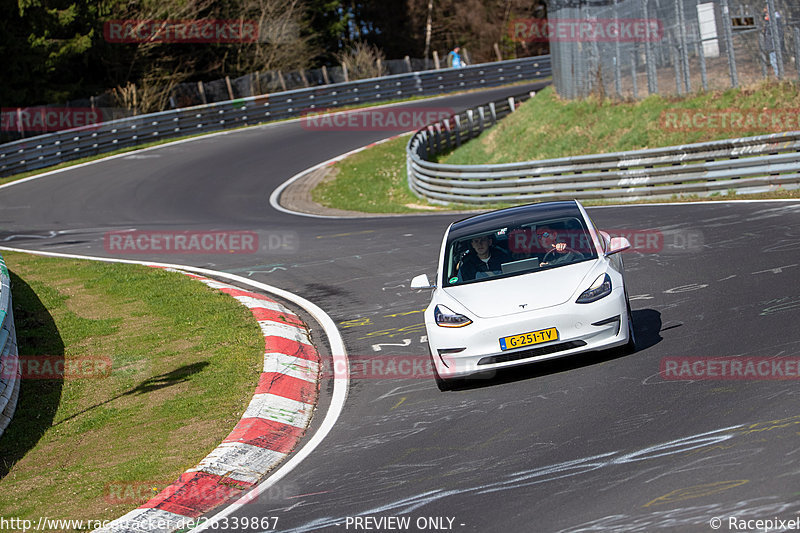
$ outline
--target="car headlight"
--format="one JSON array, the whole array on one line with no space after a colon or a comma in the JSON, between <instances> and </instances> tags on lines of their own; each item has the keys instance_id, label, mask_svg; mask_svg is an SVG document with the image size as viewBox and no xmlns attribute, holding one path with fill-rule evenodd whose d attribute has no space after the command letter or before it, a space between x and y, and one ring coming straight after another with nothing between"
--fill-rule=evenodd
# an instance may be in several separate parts
<instances>
[{"instance_id":1,"label":"car headlight","mask_svg":"<svg viewBox=\"0 0 800 533\"><path fill-rule=\"evenodd\" d=\"M456 313L443 305L437 305L434 310L434 315L436 324L442 327L461 327L466 326L472 323L472 321L464 315Z\"/></svg>"},{"instance_id":2,"label":"car headlight","mask_svg":"<svg viewBox=\"0 0 800 533\"><path fill-rule=\"evenodd\" d=\"M576 301L576 303L590 303L598 300L610 294L612 290L612 283L608 273L599 275L597 278L588 289L583 292Z\"/></svg>"}]
</instances>

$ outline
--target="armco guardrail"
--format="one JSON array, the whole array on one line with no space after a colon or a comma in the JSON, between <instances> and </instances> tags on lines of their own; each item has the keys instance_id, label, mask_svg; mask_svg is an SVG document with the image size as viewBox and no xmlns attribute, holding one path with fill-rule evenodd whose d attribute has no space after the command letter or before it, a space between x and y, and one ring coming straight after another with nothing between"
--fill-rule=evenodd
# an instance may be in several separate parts
<instances>
[{"instance_id":1,"label":"armco guardrail","mask_svg":"<svg viewBox=\"0 0 800 533\"><path fill-rule=\"evenodd\" d=\"M497 86L514 82L548 77L551 73L549 55L529 58L477 65L461 68L418 72L296 90L126 118L81 128L43 135L0 145L0 176L10 175L84 157L91 156L159 140L250 125L296 117L307 111L378 102L417 96L427 96L475 88Z\"/></svg>"},{"instance_id":2,"label":"armco guardrail","mask_svg":"<svg viewBox=\"0 0 800 533\"><path fill-rule=\"evenodd\" d=\"M800 188L800 131L643 150L494 165L453 165L430 162L431 158L477 135L496 122L485 117L500 116L499 108L513 110L519 99L513 103L502 101L482 106L420 130L411 138L407 146L407 167L409 186L414 193L433 202L473 204L509 203L572 199L602 199L620 201L648 198L669 198L681 194L706 195L731 191L739 193Z\"/></svg>"},{"instance_id":3,"label":"armco guardrail","mask_svg":"<svg viewBox=\"0 0 800 533\"><path fill-rule=\"evenodd\" d=\"M16 406L19 393L21 378L19 367L15 330L14 325L9 273L3 260L0 255L0 436L5 430L13 416Z\"/></svg>"}]
</instances>

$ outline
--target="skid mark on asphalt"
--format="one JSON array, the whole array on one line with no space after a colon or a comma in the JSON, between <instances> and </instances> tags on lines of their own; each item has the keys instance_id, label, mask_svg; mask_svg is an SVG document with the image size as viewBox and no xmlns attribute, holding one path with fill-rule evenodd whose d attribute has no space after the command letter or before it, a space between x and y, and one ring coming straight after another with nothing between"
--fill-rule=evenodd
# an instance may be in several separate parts
<instances>
[{"instance_id":1,"label":"skid mark on asphalt","mask_svg":"<svg viewBox=\"0 0 800 533\"><path fill-rule=\"evenodd\" d=\"M441 489L428 490L392 499L378 507L359 511L360 516L380 513L409 514L432 505L442 506L445 500L455 496L472 495L476 497L575 478L559 495L563 496L588 484L595 486L629 483L638 477L644 485L662 478L700 469L714 471L726 467L757 464L755 457L764 451L763 446L752 447L753 438L764 432L796 433L795 427L800 424L800 415L787 418L726 427L676 439L631 451L617 450L517 471L487 483L485 479L493 479L485 463L478 461L476 465L465 464L460 471L461 484L458 488L449 490ZM646 515L617 514L600 518L572 526L561 531L605 531L612 529L631 531L651 531L666 524L687 526L707 523L710 517L719 515L760 517L776 515L795 508L794 504L782 503L774 496L659 511L648 511ZM707 483L676 489L642 502L642 506L664 504L705 497L737 489L747 483L746 478ZM328 516L289 530L297 532L315 531L341 522L344 517ZM637 465L638 470L631 476L630 472L616 472L612 469L626 465ZM482 482L470 485L469 476ZM644 479L643 474L658 473ZM529 455L532 450L520 450ZM333 510L326 502L323 506Z\"/></svg>"}]
</instances>

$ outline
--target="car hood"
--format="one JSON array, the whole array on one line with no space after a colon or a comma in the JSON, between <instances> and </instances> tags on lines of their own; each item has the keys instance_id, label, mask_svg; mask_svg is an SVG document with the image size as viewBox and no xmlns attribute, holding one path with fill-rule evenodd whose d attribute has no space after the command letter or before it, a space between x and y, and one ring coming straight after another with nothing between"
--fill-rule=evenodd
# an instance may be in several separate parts
<instances>
[{"instance_id":1,"label":"car hood","mask_svg":"<svg viewBox=\"0 0 800 533\"><path fill-rule=\"evenodd\" d=\"M596 259L579 263L507 278L493 279L466 285L446 288L445 292L466 308L470 313L483 318L497 317L551 307L565 303L580 289L586 289L594 279L587 279L598 264Z\"/></svg>"}]
</instances>

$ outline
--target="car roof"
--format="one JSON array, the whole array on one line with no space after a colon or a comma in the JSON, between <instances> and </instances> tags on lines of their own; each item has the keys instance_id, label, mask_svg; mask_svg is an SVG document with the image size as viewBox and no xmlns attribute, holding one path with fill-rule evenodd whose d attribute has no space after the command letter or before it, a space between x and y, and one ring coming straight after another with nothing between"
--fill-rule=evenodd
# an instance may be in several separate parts
<instances>
[{"instance_id":1,"label":"car roof","mask_svg":"<svg viewBox=\"0 0 800 533\"><path fill-rule=\"evenodd\" d=\"M501 227L510 227L528 221L572 217L576 217L583 220L583 216L575 200L566 201L548 202L518 206L480 214L457 221L451 225L448 235L448 241L483 232L489 232Z\"/></svg>"}]
</instances>

